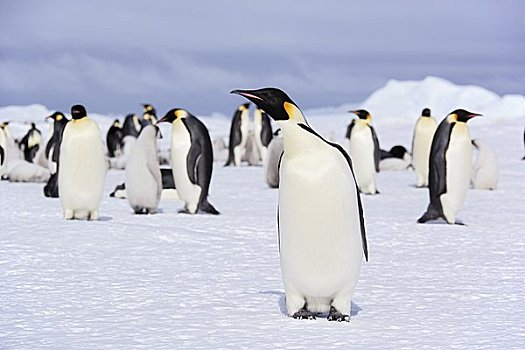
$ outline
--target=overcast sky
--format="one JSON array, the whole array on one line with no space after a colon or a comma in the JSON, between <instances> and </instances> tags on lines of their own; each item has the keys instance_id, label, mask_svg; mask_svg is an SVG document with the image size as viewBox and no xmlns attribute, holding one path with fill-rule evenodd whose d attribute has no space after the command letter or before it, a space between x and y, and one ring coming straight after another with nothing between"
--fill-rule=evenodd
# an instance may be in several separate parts
<instances>
[{"instance_id":1,"label":"overcast sky","mask_svg":"<svg viewBox=\"0 0 525 350\"><path fill-rule=\"evenodd\" d=\"M116 113L141 112L140 102L153 103L161 114L173 107L184 107L198 115L218 111L229 115L242 100L227 93L234 88L281 87L303 108L334 106L349 102L360 102L389 79L421 79L428 75L440 76L456 83L481 85L500 94L513 93L525 94L525 0L483 1L440 0L436 1L405 0L401 1L294 1L272 0L170 1L51 1L0 0L0 105L41 103L52 109L68 111L72 104L83 103L91 112Z\"/></svg>"}]
</instances>

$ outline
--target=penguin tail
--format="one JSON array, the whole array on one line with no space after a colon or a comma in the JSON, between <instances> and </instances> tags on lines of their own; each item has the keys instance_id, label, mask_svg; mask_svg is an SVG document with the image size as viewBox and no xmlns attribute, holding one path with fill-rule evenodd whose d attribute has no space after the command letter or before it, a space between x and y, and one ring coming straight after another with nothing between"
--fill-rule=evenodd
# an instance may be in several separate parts
<instances>
[{"instance_id":1,"label":"penguin tail","mask_svg":"<svg viewBox=\"0 0 525 350\"><path fill-rule=\"evenodd\" d=\"M430 220L434 220L439 218L441 216L437 210L430 204L427 210L417 221L417 223L425 223Z\"/></svg>"},{"instance_id":2,"label":"penguin tail","mask_svg":"<svg viewBox=\"0 0 525 350\"><path fill-rule=\"evenodd\" d=\"M207 199L204 199L200 207L200 210L206 213L214 215L218 215L221 213L215 209L213 205L209 203Z\"/></svg>"}]
</instances>

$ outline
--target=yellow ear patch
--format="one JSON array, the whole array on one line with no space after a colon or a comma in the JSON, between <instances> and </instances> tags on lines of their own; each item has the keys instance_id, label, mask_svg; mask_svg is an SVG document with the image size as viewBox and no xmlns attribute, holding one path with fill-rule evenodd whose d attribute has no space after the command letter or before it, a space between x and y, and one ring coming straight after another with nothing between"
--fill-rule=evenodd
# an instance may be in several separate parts
<instances>
[{"instance_id":1,"label":"yellow ear patch","mask_svg":"<svg viewBox=\"0 0 525 350\"><path fill-rule=\"evenodd\" d=\"M457 114L449 114L448 116L448 120L450 123L455 122L457 122L458 117Z\"/></svg>"},{"instance_id":2,"label":"yellow ear patch","mask_svg":"<svg viewBox=\"0 0 525 350\"><path fill-rule=\"evenodd\" d=\"M56 117L56 121L58 121L62 120L63 116L62 118L62 115L58 114Z\"/></svg>"},{"instance_id":3,"label":"yellow ear patch","mask_svg":"<svg viewBox=\"0 0 525 350\"><path fill-rule=\"evenodd\" d=\"M183 118L187 116L187 114L184 110L180 109L179 109L174 112L174 113L177 118Z\"/></svg>"},{"instance_id":4,"label":"yellow ear patch","mask_svg":"<svg viewBox=\"0 0 525 350\"><path fill-rule=\"evenodd\" d=\"M294 119L295 112L297 108L297 107L292 104L288 102L284 102L283 106L285 110L289 117L289 119Z\"/></svg>"},{"instance_id":5,"label":"yellow ear patch","mask_svg":"<svg viewBox=\"0 0 525 350\"><path fill-rule=\"evenodd\" d=\"M147 105L145 108L146 111L150 111L154 108L150 105Z\"/></svg>"}]
</instances>

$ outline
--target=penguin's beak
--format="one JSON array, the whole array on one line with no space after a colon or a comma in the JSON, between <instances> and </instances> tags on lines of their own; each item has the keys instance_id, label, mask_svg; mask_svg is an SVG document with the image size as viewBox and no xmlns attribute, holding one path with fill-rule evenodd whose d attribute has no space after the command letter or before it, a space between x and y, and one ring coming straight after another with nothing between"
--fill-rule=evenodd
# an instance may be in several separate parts
<instances>
[{"instance_id":1,"label":"penguin's beak","mask_svg":"<svg viewBox=\"0 0 525 350\"><path fill-rule=\"evenodd\" d=\"M168 117L167 115L158 120L156 124L155 125L159 124L160 123L168 122Z\"/></svg>"},{"instance_id":2,"label":"penguin's beak","mask_svg":"<svg viewBox=\"0 0 525 350\"><path fill-rule=\"evenodd\" d=\"M349 111L348 112L348 113L352 113L357 115L357 111L351 110Z\"/></svg>"},{"instance_id":3,"label":"penguin's beak","mask_svg":"<svg viewBox=\"0 0 525 350\"><path fill-rule=\"evenodd\" d=\"M471 118L475 117L482 116L482 114L474 113L470 113L468 117Z\"/></svg>"},{"instance_id":4,"label":"penguin's beak","mask_svg":"<svg viewBox=\"0 0 525 350\"><path fill-rule=\"evenodd\" d=\"M255 104L255 101L253 100L259 101L263 101L263 99L261 97L257 96L257 94L250 90L246 90L236 89L237 90L233 90L229 93L233 94L237 94L242 96L254 102Z\"/></svg>"}]
</instances>

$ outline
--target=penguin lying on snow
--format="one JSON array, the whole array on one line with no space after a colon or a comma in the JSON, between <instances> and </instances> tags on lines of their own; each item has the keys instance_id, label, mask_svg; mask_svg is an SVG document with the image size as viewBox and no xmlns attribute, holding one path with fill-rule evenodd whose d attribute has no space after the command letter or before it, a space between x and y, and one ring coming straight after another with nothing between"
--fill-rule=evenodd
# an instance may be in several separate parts
<instances>
[{"instance_id":1,"label":"penguin lying on snow","mask_svg":"<svg viewBox=\"0 0 525 350\"><path fill-rule=\"evenodd\" d=\"M498 159L496 154L489 144L479 139L472 140L472 144L478 152L472 170L472 177L471 179L472 187L476 189L483 189L492 190L496 189L498 181L499 173Z\"/></svg>"},{"instance_id":2,"label":"penguin lying on snow","mask_svg":"<svg viewBox=\"0 0 525 350\"><path fill-rule=\"evenodd\" d=\"M161 199L167 198L176 199L180 199L177 194L173 177L172 168L161 168L160 171L161 171L162 187ZM122 199L127 198L127 194L125 182L123 182L115 187L115 189L110 193L110 197L118 198Z\"/></svg>"},{"instance_id":3,"label":"penguin lying on snow","mask_svg":"<svg viewBox=\"0 0 525 350\"><path fill-rule=\"evenodd\" d=\"M160 133L158 127L151 125L147 125L142 130L127 161L125 170L126 178L126 189L128 201L136 214L152 214L156 212L161 195L162 185L161 174L157 157L157 149L156 140Z\"/></svg>"},{"instance_id":4,"label":"penguin lying on snow","mask_svg":"<svg viewBox=\"0 0 525 350\"><path fill-rule=\"evenodd\" d=\"M284 143L284 152L281 160L280 172L278 216L280 259L286 297L287 314L295 318L314 319L317 313L328 312L328 320L349 321L352 295L359 275L363 254L368 260L368 254L362 205L350 158L339 145L327 142L310 127L296 104L281 90L274 88L266 88L257 90L235 90L231 92L244 96L268 113L277 123L282 130Z\"/></svg>"},{"instance_id":5,"label":"penguin lying on snow","mask_svg":"<svg viewBox=\"0 0 525 350\"><path fill-rule=\"evenodd\" d=\"M65 219L79 219L98 220L100 204L106 175L107 165L99 128L96 123L87 117L86 109L81 105L74 105L71 109L72 120L67 123L64 130L60 150L59 164L60 168L58 181L60 193L60 199Z\"/></svg>"},{"instance_id":6,"label":"penguin lying on snow","mask_svg":"<svg viewBox=\"0 0 525 350\"><path fill-rule=\"evenodd\" d=\"M412 159L410 154L405 147L400 145L396 145L391 148L390 151L381 150L381 160L379 165L381 171L399 171L406 170L410 168Z\"/></svg>"},{"instance_id":7,"label":"penguin lying on snow","mask_svg":"<svg viewBox=\"0 0 525 350\"><path fill-rule=\"evenodd\" d=\"M467 122L472 118L481 115L462 109L458 109L449 114L439 125L433 138L430 155L429 170L429 192L430 202L426 211L422 217L418 219L418 223L423 223L440 218L445 219L449 224L460 223L456 221L456 214L464 202L471 177L472 151L471 141Z\"/></svg>"},{"instance_id":8,"label":"penguin lying on snow","mask_svg":"<svg viewBox=\"0 0 525 350\"><path fill-rule=\"evenodd\" d=\"M177 188L177 192L179 196L185 203L185 208L180 212L185 213L194 214L200 211L216 215L220 213L208 202L208 194L213 168L213 153L210 136L206 127L201 121L184 109L175 108L169 111L158 123L170 122L172 126L171 155L173 175Z\"/></svg>"}]
</instances>

